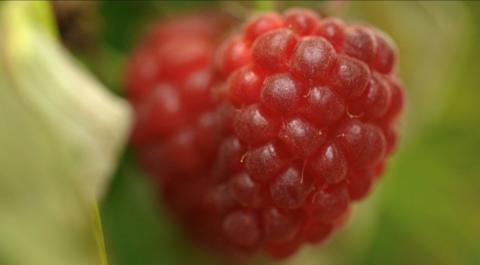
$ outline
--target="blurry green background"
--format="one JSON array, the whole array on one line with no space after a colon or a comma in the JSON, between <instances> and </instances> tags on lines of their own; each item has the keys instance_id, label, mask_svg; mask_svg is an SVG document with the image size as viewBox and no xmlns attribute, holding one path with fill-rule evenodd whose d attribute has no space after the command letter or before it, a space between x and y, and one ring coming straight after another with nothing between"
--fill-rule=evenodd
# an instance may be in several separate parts
<instances>
[{"instance_id":1,"label":"blurry green background","mask_svg":"<svg viewBox=\"0 0 480 265\"><path fill-rule=\"evenodd\" d=\"M357 209L348 227L326 246L307 248L284 264L362 264L366 265L427 264L480 265L480 4L476 2L356 2L338 1L332 2L298 1L275 3L279 11L293 5L312 8L324 14L338 16L348 21L365 21L388 32L398 44L400 52L400 66L398 70L407 90L407 109L402 121L402 137L400 147L392 159L386 174L370 199ZM66 44L100 79L117 93L122 94L122 73L126 57L149 23L163 16L205 8L220 8L241 18L253 11L251 2L224 2L56 2L55 7L62 35ZM191 247L176 226L169 221L147 179L139 172L131 152L127 150L108 193L101 206L107 249L111 263L121 265L186 264L218 264L214 259Z\"/></svg>"}]
</instances>

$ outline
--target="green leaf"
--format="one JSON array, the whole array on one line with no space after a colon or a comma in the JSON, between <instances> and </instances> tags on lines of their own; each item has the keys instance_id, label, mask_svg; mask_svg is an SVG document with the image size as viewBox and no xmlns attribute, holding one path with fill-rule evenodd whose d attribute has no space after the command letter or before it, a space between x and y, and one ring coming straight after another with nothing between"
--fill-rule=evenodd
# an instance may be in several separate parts
<instances>
[{"instance_id":1,"label":"green leaf","mask_svg":"<svg viewBox=\"0 0 480 265\"><path fill-rule=\"evenodd\" d=\"M0 210L0 264L11 265L25 265L106 264L106 259L96 201L102 194L114 169L118 155L126 138L130 122L129 109L125 103L109 94L104 87L79 65L58 43L50 9L47 2L3 2L0 7L0 30L3 34L0 49Z\"/></svg>"}]
</instances>

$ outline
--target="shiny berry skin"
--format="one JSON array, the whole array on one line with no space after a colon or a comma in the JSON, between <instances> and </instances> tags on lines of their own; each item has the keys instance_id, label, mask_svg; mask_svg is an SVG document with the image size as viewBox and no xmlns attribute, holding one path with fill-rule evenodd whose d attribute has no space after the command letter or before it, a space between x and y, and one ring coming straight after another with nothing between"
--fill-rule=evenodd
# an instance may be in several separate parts
<instances>
[{"instance_id":1,"label":"shiny berry skin","mask_svg":"<svg viewBox=\"0 0 480 265\"><path fill-rule=\"evenodd\" d=\"M216 174L220 176L215 185L229 185L235 206L224 212L222 234L233 248L262 251L274 258L281 259L293 254L302 245L308 243L316 244L324 241L347 220L353 202L363 199L372 191L379 176L383 172L388 157L396 147L398 139L397 120L404 106L404 91L395 74L396 48L392 40L385 34L370 26L345 23L338 19L321 18L309 10L291 9L282 14L270 13L254 17L246 23L242 31L226 40L221 47L242 47L237 49L225 48L216 53L217 69L226 79L223 99L232 106L231 114L228 119L234 128L227 131L216 160ZM245 238L240 238L239 233L244 233Z\"/></svg>"},{"instance_id":2,"label":"shiny berry skin","mask_svg":"<svg viewBox=\"0 0 480 265\"><path fill-rule=\"evenodd\" d=\"M291 70L298 76L305 80L312 82L320 81L326 77L335 63L335 52L333 46L324 39L325 38L314 36L305 37L300 41L295 49L291 59Z\"/></svg>"},{"instance_id":3,"label":"shiny berry skin","mask_svg":"<svg viewBox=\"0 0 480 265\"><path fill-rule=\"evenodd\" d=\"M274 112L279 113L287 114L292 112L299 107L301 99L303 92L301 88L301 84L291 75L281 73L283 74L274 74L269 76L264 80L263 85L261 89L260 102L269 109Z\"/></svg>"}]
</instances>

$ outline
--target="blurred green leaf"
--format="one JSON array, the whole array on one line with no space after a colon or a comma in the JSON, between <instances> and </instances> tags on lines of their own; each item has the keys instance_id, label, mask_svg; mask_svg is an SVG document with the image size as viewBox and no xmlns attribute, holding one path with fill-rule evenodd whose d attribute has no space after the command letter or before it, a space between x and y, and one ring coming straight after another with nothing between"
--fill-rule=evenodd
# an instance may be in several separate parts
<instances>
[{"instance_id":1,"label":"blurred green leaf","mask_svg":"<svg viewBox=\"0 0 480 265\"><path fill-rule=\"evenodd\" d=\"M393 174L387 179L385 196L381 214L381 225L376 234L376 240L364 264L404 264L400 257L408 258L411 264L477 264L470 261L480 254L478 247L480 243L480 213L478 203L480 196L478 192L480 185L480 167L478 163L480 141L478 137L480 130L476 129L460 127L454 127L447 123L435 126L420 136L418 140L402 152L392 169Z\"/></svg>"},{"instance_id":2,"label":"blurred green leaf","mask_svg":"<svg viewBox=\"0 0 480 265\"><path fill-rule=\"evenodd\" d=\"M401 66L400 71L408 90L407 115L404 120L404 133L400 151L392 162L383 183L385 190L373 243L365 254L361 264L369 265L382 264L414 264L478 264L473 262L480 252L480 214L478 205L480 181L480 166L477 161L480 156L480 112L476 106L480 93L478 89L479 69L476 65L480 55L474 43L479 43L479 31L472 21L479 13L473 13L463 2L392 2L353 4L349 10L352 17L368 21L390 33L399 45Z\"/></svg>"},{"instance_id":3,"label":"blurred green leaf","mask_svg":"<svg viewBox=\"0 0 480 265\"><path fill-rule=\"evenodd\" d=\"M0 27L2 34L0 49L0 210L0 264L11 265L25 265L106 264L106 260L96 201L102 194L116 163L117 154L121 151L129 125L129 109L121 100L114 98L59 45L48 2L2 2L0 6Z\"/></svg>"}]
</instances>

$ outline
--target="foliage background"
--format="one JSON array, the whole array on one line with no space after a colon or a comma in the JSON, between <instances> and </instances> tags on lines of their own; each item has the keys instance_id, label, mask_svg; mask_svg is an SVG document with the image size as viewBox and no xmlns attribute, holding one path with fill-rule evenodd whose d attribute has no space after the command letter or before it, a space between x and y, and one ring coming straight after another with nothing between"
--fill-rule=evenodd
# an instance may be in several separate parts
<instances>
[{"instance_id":1,"label":"foliage background","mask_svg":"<svg viewBox=\"0 0 480 265\"><path fill-rule=\"evenodd\" d=\"M308 248L284 264L362 264L367 265L394 264L480 265L480 109L477 104L480 99L480 51L480 4L473 2L358 2L338 1L332 2L298 1L276 3L277 8L282 9L294 5L313 8L325 14L339 16L348 21L362 20L377 26L390 34L398 44L400 52L400 74L407 88L408 100L407 112L402 122L403 138L399 149L393 158L385 176L372 198L357 210L357 215L346 230L326 246ZM162 209L147 179L139 172L132 154L127 151L101 208L107 248L111 263L120 265L189 264L215 264L219 262L190 246ZM126 56L149 23L162 16L204 8L221 8L242 17L251 10L253 4L246 2L106 2L84 4L82 11L77 13L80 26L79 32L90 39L82 46L77 46L67 38L66 43L77 56L99 76L101 80L118 93L122 94L122 73ZM63 29L64 36L75 36L76 32L67 27ZM61 5L56 7L57 13L66 12ZM265 263L261 260L251 263Z\"/></svg>"}]
</instances>

